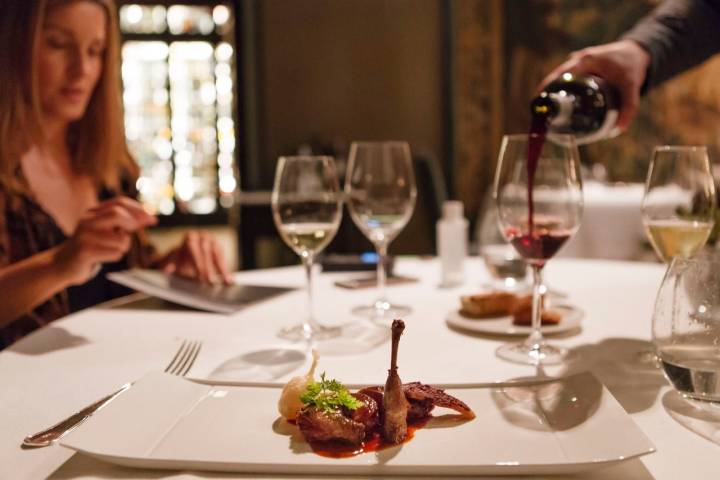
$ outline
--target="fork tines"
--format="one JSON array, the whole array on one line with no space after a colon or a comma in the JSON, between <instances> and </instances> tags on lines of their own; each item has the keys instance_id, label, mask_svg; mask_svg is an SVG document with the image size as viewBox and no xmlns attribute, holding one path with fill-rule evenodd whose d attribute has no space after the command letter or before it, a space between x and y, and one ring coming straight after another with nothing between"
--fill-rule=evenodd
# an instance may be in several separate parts
<instances>
[{"instance_id":1,"label":"fork tines","mask_svg":"<svg viewBox=\"0 0 720 480\"><path fill-rule=\"evenodd\" d=\"M189 372L195 361L203 343L199 341L194 341L184 340L181 345L178 351L165 370L165 372L175 375L184 376Z\"/></svg>"}]
</instances>

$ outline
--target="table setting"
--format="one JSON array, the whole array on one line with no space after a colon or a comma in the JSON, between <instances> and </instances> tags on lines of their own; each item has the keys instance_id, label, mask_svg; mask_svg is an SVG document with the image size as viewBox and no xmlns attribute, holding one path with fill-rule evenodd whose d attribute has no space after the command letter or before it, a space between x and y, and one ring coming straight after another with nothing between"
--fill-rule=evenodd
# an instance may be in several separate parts
<instances>
[{"instance_id":1,"label":"table setting","mask_svg":"<svg viewBox=\"0 0 720 480\"><path fill-rule=\"evenodd\" d=\"M201 311L139 293L68 315L0 352L1 406L7 414L0 421L0 478L219 478L300 478L497 476L540 475L544 478L706 478L720 471L720 417L712 356L718 330L713 320L718 300L714 295L716 253L700 258L667 245L648 232L658 253L677 258L670 264L562 258L550 260L579 227L583 204L578 155L572 137L549 137L543 146L529 135L505 136L494 188L498 228L532 270L532 283L523 274L508 285L483 258L469 257L463 263L463 280L448 286L441 258L395 257L394 274L418 281L384 286L387 247L411 217L416 194L407 143L353 143L344 192L354 221L378 248L378 289L339 289L337 282L358 277L356 272L319 272L315 259L337 232L343 195L331 157L283 157L279 163L272 200L274 220L283 239L299 256L303 265L235 273L234 284L278 290L276 294L223 313ZM685 201L685 211L652 196L655 181L649 181L642 211L650 223L671 220L681 211L683 226L711 212L695 195L661 196ZM488 298L508 300L498 313L467 315L468 298L487 306ZM289 415L281 402L289 395L298 406ZM528 151L537 151L535 168L525 169ZM678 183L691 192L704 182ZM488 285L505 285L506 291L488 293ZM67 418L75 414L84 420L76 424ZM701 248L705 238L688 248ZM699 171L708 165L700 156Z\"/></svg>"}]
</instances>

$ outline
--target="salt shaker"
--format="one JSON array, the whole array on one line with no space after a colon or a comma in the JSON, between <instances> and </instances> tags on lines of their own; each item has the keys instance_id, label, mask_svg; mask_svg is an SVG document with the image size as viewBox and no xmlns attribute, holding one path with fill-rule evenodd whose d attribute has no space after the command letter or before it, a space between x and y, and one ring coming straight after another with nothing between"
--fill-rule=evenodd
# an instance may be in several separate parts
<instances>
[{"instance_id":1,"label":"salt shaker","mask_svg":"<svg viewBox=\"0 0 720 480\"><path fill-rule=\"evenodd\" d=\"M443 212L442 217L436 224L437 253L441 263L441 286L455 286L464 282L464 261L467 255L468 221L464 218L463 203L459 201L445 201L443 205Z\"/></svg>"}]
</instances>

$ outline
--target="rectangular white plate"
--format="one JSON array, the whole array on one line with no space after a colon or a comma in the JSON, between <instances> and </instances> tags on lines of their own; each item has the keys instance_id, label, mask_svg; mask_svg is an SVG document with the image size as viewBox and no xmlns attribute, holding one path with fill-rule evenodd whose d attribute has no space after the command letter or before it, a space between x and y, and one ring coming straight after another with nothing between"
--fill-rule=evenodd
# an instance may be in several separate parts
<instances>
[{"instance_id":1,"label":"rectangular white plate","mask_svg":"<svg viewBox=\"0 0 720 480\"><path fill-rule=\"evenodd\" d=\"M279 418L276 407L280 392L280 387L257 384L208 385L161 373L152 373L142 378L134 386L65 437L61 442L64 446L115 464L142 468L202 470L285 474L431 475L532 474L568 473L606 466L655 451L653 445L600 382L587 372L558 381L521 386L478 386L448 387L447 392L465 401L477 414L477 418L464 424L451 416L452 410L435 409L435 417L406 444L345 459L326 458L313 453L296 427Z\"/></svg>"}]
</instances>

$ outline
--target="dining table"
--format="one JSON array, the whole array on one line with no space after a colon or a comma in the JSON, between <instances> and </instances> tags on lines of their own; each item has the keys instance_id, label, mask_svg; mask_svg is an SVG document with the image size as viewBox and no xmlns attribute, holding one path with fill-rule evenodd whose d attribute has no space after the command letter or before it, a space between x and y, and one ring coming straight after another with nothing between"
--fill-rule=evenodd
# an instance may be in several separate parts
<instances>
[{"instance_id":1,"label":"dining table","mask_svg":"<svg viewBox=\"0 0 720 480\"><path fill-rule=\"evenodd\" d=\"M139 469L113 465L58 445L41 448L21 448L23 437L55 423L118 388L153 371L162 371L184 340L203 342L188 378L283 383L307 370L311 360L306 343L283 340L277 336L282 327L300 322L308 312L304 273L300 266L236 272L235 283L295 287L287 293L248 306L231 315L202 312L137 293L69 315L45 326L0 352L0 479L17 479L296 478L292 475L272 475ZM685 401L668 383L659 367L640 358L651 346L651 323L655 296L666 269L659 263L557 258L546 265L546 284L582 313L580 327L551 336L551 342L572 349L572 358L564 364L542 367L505 362L494 354L499 345L518 337L485 334L449 326L446 319L458 309L461 295L480 292L490 275L478 258L472 257L465 262L465 282L455 287L441 286L440 265L436 258L398 257L394 273L414 278L418 281L389 286L386 293L393 302L411 307L411 313L403 317L406 327L400 344L398 360L402 380L419 380L428 384L505 382L537 376L565 377L578 372L590 372L600 381L655 447L655 452L606 467L556 478L678 479L683 478L717 478L720 473L720 421ZM350 384L384 384L390 359L389 320L352 316L351 308L375 300L376 289L342 289L334 282L367 274L353 272L317 273L314 310L320 323L338 325L345 333L335 341L317 345L320 354L318 370ZM248 416L258 405L246 405Z\"/></svg>"}]
</instances>

